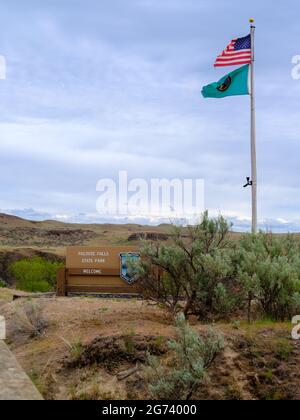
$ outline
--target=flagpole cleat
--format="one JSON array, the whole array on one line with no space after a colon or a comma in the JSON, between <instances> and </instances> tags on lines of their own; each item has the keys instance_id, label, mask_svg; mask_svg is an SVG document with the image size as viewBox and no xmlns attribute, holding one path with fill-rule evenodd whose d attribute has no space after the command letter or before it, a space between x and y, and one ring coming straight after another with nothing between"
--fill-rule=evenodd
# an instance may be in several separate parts
<instances>
[{"instance_id":1,"label":"flagpole cleat","mask_svg":"<svg viewBox=\"0 0 300 420\"><path fill-rule=\"evenodd\" d=\"M243 187L245 188L249 186L252 186L253 184L253 183L250 179L250 177L248 177L246 178L247 182Z\"/></svg>"}]
</instances>

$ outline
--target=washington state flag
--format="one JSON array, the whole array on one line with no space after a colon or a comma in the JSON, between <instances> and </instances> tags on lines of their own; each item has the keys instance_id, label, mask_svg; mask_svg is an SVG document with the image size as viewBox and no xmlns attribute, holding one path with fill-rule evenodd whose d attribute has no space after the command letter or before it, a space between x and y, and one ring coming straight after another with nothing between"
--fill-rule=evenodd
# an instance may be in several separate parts
<instances>
[{"instance_id":1,"label":"washington state flag","mask_svg":"<svg viewBox=\"0 0 300 420\"><path fill-rule=\"evenodd\" d=\"M221 79L217 82L206 86L202 88L202 94L204 98L223 98L229 96L246 95L250 94L250 65L246 65L228 74Z\"/></svg>"}]
</instances>

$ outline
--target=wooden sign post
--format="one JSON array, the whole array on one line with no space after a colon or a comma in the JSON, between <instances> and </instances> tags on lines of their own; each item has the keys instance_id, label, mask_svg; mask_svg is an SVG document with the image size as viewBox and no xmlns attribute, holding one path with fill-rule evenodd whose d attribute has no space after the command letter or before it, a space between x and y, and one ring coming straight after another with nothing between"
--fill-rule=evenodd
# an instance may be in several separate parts
<instances>
[{"instance_id":1,"label":"wooden sign post","mask_svg":"<svg viewBox=\"0 0 300 420\"><path fill-rule=\"evenodd\" d=\"M68 247L66 255L66 267L58 271L57 276L57 296L67 296L69 292L123 294L131 294L138 293L130 274L127 264L129 260L135 260L139 258L139 253L138 248L134 247Z\"/></svg>"}]
</instances>

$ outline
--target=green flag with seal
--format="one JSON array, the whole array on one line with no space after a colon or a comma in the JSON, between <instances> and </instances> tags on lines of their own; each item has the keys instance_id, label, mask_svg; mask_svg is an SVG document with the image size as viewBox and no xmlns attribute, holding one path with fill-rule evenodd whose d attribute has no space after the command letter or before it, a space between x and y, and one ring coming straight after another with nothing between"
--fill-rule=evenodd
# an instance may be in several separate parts
<instances>
[{"instance_id":1,"label":"green flag with seal","mask_svg":"<svg viewBox=\"0 0 300 420\"><path fill-rule=\"evenodd\" d=\"M204 98L222 98L230 96L245 95L250 95L250 65L246 65L228 74L221 79L217 82L206 86L202 88L202 94Z\"/></svg>"}]
</instances>

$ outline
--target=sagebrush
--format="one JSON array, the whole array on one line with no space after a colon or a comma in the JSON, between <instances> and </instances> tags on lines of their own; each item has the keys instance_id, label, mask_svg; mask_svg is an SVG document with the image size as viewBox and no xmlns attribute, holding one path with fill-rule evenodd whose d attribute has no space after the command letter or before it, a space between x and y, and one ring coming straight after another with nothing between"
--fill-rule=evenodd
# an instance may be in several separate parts
<instances>
[{"instance_id":1,"label":"sagebrush","mask_svg":"<svg viewBox=\"0 0 300 420\"><path fill-rule=\"evenodd\" d=\"M192 398L203 383L208 369L224 346L224 340L222 335L212 329L206 337L202 337L195 331L194 331L186 321L184 315L182 314L177 317L176 322L177 335L175 340L169 341L168 346L172 356L170 360L164 361L156 357L148 355L148 366L145 370L145 374L151 398L162 400L188 400Z\"/></svg>"},{"instance_id":2,"label":"sagebrush","mask_svg":"<svg viewBox=\"0 0 300 420\"><path fill-rule=\"evenodd\" d=\"M292 235L276 236L271 233L245 234L238 239L232 239L230 235L231 225L221 216L211 220L206 212L199 224L185 228L179 227L174 228L171 243L144 243L142 250L144 257L137 266L137 282L140 292L145 298L165 306L174 314L183 311L185 316L196 315L202 320L230 319L244 310L249 322L253 314L253 307L257 316L267 317L277 320L286 320L300 313L300 244Z\"/></svg>"}]
</instances>

